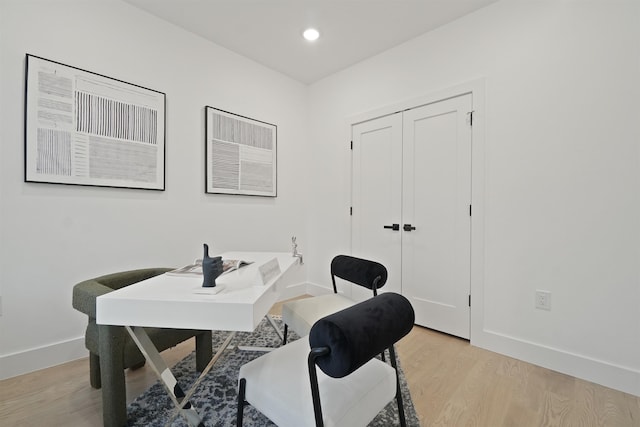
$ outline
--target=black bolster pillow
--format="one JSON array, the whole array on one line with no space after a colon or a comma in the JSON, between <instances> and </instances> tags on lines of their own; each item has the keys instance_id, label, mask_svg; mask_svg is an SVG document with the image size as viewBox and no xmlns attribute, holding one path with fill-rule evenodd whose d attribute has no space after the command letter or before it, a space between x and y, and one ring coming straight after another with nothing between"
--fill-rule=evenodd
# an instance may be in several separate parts
<instances>
[{"instance_id":1,"label":"black bolster pillow","mask_svg":"<svg viewBox=\"0 0 640 427\"><path fill-rule=\"evenodd\" d=\"M318 320L313 326L309 335L310 348L327 347L331 350L328 354L317 359L316 363L325 374L335 378L340 378L348 375L388 348L403 337L412 329L415 319L415 313L409 301L402 295L395 293L384 293Z\"/></svg>"},{"instance_id":2,"label":"black bolster pillow","mask_svg":"<svg viewBox=\"0 0 640 427\"><path fill-rule=\"evenodd\" d=\"M331 267L331 271L339 277L346 280L371 289L374 281L376 277L381 277L376 288L382 288L387 280L387 269L381 264L377 262L353 257L346 255L338 255L332 260Z\"/></svg>"}]
</instances>

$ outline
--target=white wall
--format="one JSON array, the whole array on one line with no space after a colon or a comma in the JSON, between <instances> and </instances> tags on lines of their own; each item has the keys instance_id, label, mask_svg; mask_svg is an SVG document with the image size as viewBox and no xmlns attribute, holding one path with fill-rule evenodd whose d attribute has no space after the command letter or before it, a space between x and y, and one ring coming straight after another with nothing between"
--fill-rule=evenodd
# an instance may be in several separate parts
<instances>
[{"instance_id":1,"label":"white wall","mask_svg":"<svg viewBox=\"0 0 640 427\"><path fill-rule=\"evenodd\" d=\"M310 208L310 254L315 262L309 266L309 282L326 283L324 267L335 253L349 250L349 182L348 117L483 78L486 92L483 111L484 143L478 148L484 157L482 180L482 200L474 200L474 214L480 215L485 240L476 255L484 259L472 278L472 343L640 396L640 114L640 3L636 1L516 1L504 0L314 84L310 89L310 131L314 199ZM534 293L537 288L552 291L552 311L534 309Z\"/></svg>"},{"instance_id":2,"label":"white wall","mask_svg":"<svg viewBox=\"0 0 640 427\"><path fill-rule=\"evenodd\" d=\"M212 252L230 250L263 250L290 251L290 237L297 234L301 252L307 245L305 215L308 87L155 18L118 0L0 0L0 296L3 300L0 321L0 379L86 355L82 339L87 318L71 308L71 293L74 283L109 272L152 266L179 266L200 255L203 241L211 244ZM166 192L23 183L23 159L24 69L26 52L167 93ZM278 198L204 195L204 105L212 106L278 125Z\"/></svg>"}]
</instances>

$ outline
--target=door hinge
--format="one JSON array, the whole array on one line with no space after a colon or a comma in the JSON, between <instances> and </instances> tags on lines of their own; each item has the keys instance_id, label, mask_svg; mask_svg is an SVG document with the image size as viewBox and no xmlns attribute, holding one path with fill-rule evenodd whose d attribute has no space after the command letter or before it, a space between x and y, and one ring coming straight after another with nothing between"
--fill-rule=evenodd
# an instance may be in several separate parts
<instances>
[{"instance_id":1,"label":"door hinge","mask_svg":"<svg viewBox=\"0 0 640 427\"><path fill-rule=\"evenodd\" d=\"M468 306L471 307L471 296L469 293L468 298Z\"/></svg>"},{"instance_id":2,"label":"door hinge","mask_svg":"<svg viewBox=\"0 0 640 427\"><path fill-rule=\"evenodd\" d=\"M468 122L470 126L473 126L473 118L474 110L471 111L467 113L468 117Z\"/></svg>"},{"instance_id":3,"label":"door hinge","mask_svg":"<svg viewBox=\"0 0 640 427\"><path fill-rule=\"evenodd\" d=\"M472 214L472 205L469 205L469 216L473 215Z\"/></svg>"},{"instance_id":4,"label":"door hinge","mask_svg":"<svg viewBox=\"0 0 640 427\"><path fill-rule=\"evenodd\" d=\"M353 207L350 207L350 216L352 216L353 212Z\"/></svg>"},{"instance_id":5,"label":"door hinge","mask_svg":"<svg viewBox=\"0 0 640 427\"><path fill-rule=\"evenodd\" d=\"M350 149L353 150L353 141L350 141Z\"/></svg>"}]
</instances>

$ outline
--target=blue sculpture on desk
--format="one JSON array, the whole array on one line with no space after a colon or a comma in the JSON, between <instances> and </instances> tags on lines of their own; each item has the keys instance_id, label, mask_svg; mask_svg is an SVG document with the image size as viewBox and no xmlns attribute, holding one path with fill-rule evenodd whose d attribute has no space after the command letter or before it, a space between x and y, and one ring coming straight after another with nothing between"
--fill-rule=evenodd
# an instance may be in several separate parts
<instances>
[{"instance_id":1,"label":"blue sculpture on desk","mask_svg":"<svg viewBox=\"0 0 640 427\"><path fill-rule=\"evenodd\" d=\"M204 243L204 254L202 262L202 268L204 280L202 287L216 287L216 278L222 274L223 270L223 264L221 256L214 257L210 257L208 251L208 245Z\"/></svg>"}]
</instances>

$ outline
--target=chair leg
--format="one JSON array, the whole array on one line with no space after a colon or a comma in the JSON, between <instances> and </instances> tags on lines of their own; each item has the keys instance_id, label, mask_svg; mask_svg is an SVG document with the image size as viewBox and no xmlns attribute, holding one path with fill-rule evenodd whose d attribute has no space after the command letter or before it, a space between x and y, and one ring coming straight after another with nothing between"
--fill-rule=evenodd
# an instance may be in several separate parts
<instances>
[{"instance_id":1,"label":"chair leg","mask_svg":"<svg viewBox=\"0 0 640 427\"><path fill-rule=\"evenodd\" d=\"M102 394L103 424L106 427L121 427L127 425L126 398L126 392L124 366L123 356L124 340L124 328L120 327L105 325L98 325L99 333L100 367L101 372Z\"/></svg>"},{"instance_id":2,"label":"chair leg","mask_svg":"<svg viewBox=\"0 0 640 427\"><path fill-rule=\"evenodd\" d=\"M195 336L196 348L196 370L201 373L206 367L211 359L213 355L212 342L212 331L203 331L202 333Z\"/></svg>"},{"instance_id":3,"label":"chair leg","mask_svg":"<svg viewBox=\"0 0 640 427\"><path fill-rule=\"evenodd\" d=\"M397 372L396 371L397 385L396 398L398 409L399 418L401 427L406 427L406 421L403 404L402 396L399 379Z\"/></svg>"},{"instance_id":4,"label":"chair leg","mask_svg":"<svg viewBox=\"0 0 640 427\"><path fill-rule=\"evenodd\" d=\"M288 332L288 326L285 322L284 327L283 336L283 340L282 345L286 345Z\"/></svg>"},{"instance_id":5,"label":"chair leg","mask_svg":"<svg viewBox=\"0 0 640 427\"><path fill-rule=\"evenodd\" d=\"M401 427L406 427L406 419L404 409L399 377L398 370L394 348L392 345L389 349L389 357L392 365L395 370L396 374L396 382L397 386L396 393L396 400L398 408L398 413Z\"/></svg>"},{"instance_id":6,"label":"chair leg","mask_svg":"<svg viewBox=\"0 0 640 427\"><path fill-rule=\"evenodd\" d=\"M101 379L100 374L101 376L100 365L100 359L98 355L92 352L90 352L89 360L90 364L90 384L92 388L99 389L101 388Z\"/></svg>"},{"instance_id":7,"label":"chair leg","mask_svg":"<svg viewBox=\"0 0 640 427\"><path fill-rule=\"evenodd\" d=\"M243 412L245 401L246 379L242 378L239 382L238 400L237 409L237 427L242 427L243 421Z\"/></svg>"}]
</instances>

